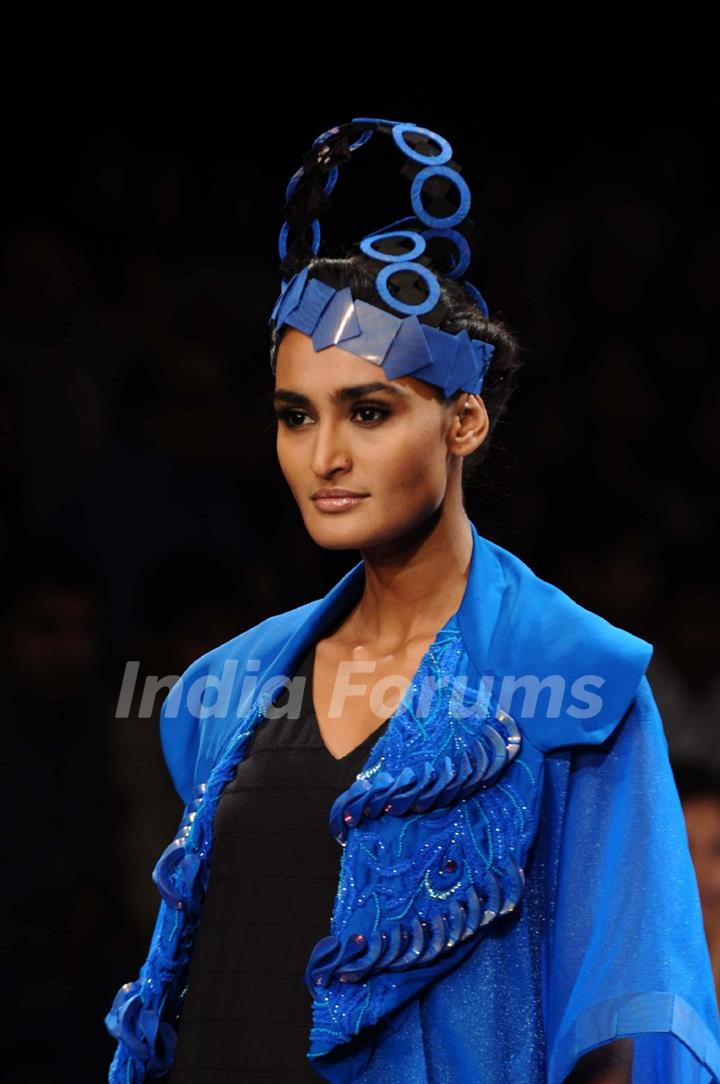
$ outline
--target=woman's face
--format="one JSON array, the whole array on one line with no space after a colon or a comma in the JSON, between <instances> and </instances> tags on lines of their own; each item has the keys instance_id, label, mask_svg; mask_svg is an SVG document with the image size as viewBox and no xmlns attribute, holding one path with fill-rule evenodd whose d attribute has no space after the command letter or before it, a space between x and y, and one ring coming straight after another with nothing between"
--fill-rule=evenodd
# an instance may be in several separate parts
<instances>
[{"instance_id":1,"label":"woman's face","mask_svg":"<svg viewBox=\"0 0 720 1084\"><path fill-rule=\"evenodd\" d=\"M387 542L411 531L438 510L452 484L460 495L462 457L453 450L453 436L458 427L458 403L440 404L431 385L410 376L389 381L379 365L334 346L315 352L310 337L290 327L285 331L277 353L274 408L278 417L277 448L279 463L312 538L326 549L364 549ZM362 495L357 501L324 506L312 497L321 488L340 488Z\"/></svg>"}]
</instances>

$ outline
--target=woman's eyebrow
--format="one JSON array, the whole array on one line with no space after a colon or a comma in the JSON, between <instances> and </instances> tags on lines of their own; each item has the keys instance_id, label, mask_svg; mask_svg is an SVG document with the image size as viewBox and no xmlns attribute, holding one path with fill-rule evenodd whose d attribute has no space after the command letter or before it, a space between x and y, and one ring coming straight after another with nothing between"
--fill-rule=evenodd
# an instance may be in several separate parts
<instances>
[{"instance_id":1,"label":"woman's eyebrow","mask_svg":"<svg viewBox=\"0 0 720 1084\"><path fill-rule=\"evenodd\" d=\"M330 397L331 401L334 405L374 392L389 392L397 396L403 397L407 394L397 386L389 383L379 382L372 382L365 384L337 389ZM308 405L312 402L309 397L291 390L281 388L273 391L273 399L293 403L297 405Z\"/></svg>"}]
</instances>

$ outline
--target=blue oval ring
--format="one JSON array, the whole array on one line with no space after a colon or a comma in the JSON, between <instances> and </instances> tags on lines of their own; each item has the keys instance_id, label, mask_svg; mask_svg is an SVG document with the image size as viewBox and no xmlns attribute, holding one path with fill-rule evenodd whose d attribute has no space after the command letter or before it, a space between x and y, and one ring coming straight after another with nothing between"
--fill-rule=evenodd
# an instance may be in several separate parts
<instances>
[{"instance_id":1,"label":"blue oval ring","mask_svg":"<svg viewBox=\"0 0 720 1084\"><path fill-rule=\"evenodd\" d=\"M335 187L339 174L339 167L333 166L329 171L323 190L325 195L329 195ZM291 177L286 189L286 201L290 199L300 179L305 172L301 166Z\"/></svg>"},{"instance_id":2,"label":"blue oval ring","mask_svg":"<svg viewBox=\"0 0 720 1084\"><path fill-rule=\"evenodd\" d=\"M287 238L289 231L289 227L286 221L282 227L280 232L278 245L281 262L287 256ZM312 224L312 231L313 235L312 250L315 255L317 255L320 242L320 227L319 222L316 218Z\"/></svg>"},{"instance_id":3,"label":"blue oval ring","mask_svg":"<svg viewBox=\"0 0 720 1084\"><path fill-rule=\"evenodd\" d=\"M422 164L442 165L451 159L453 154L451 144L437 133L425 128L419 127L411 123L398 123L392 129L392 136L398 148L409 157ZM404 137L405 132L413 132L431 139L437 143L441 149L439 154L434 156L423 155L407 144Z\"/></svg>"},{"instance_id":4,"label":"blue oval ring","mask_svg":"<svg viewBox=\"0 0 720 1084\"><path fill-rule=\"evenodd\" d=\"M415 214L420 220L433 227L448 227L456 225L467 215L471 201L471 195L467 184L458 172L443 165L434 167L429 166L418 172L413 180L411 191L411 201ZM444 176L455 185L460 195L460 205L457 210L444 218L431 215L425 209L422 203L421 196L422 190L425 184L431 177L436 175Z\"/></svg>"},{"instance_id":5,"label":"blue oval ring","mask_svg":"<svg viewBox=\"0 0 720 1084\"><path fill-rule=\"evenodd\" d=\"M406 262L414 259L425 251L426 245L423 236L414 231L404 230L395 230L369 236L362 239L360 243L361 250L367 255L379 260L389 263ZM377 251L372 243L385 237L397 237L395 236L409 238L414 244L413 249L405 253L393 255Z\"/></svg>"},{"instance_id":6,"label":"blue oval ring","mask_svg":"<svg viewBox=\"0 0 720 1084\"><path fill-rule=\"evenodd\" d=\"M460 277L467 269L469 265L471 257L470 247L465 237L456 230L449 228L433 228L423 231L424 238L444 237L452 241L456 246L458 250L458 259L455 265L450 272L447 272L448 277L455 278Z\"/></svg>"},{"instance_id":7,"label":"blue oval ring","mask_svg":"<svg viewBox=\"0 0 720 1084\"><path fill-rule=\"evenodd\" d=\"M387 304L401 312L411 315L420 315L433 309L440 297L440 287L432 271L422 265L411 262L396 262L388 264L380 270L376 278L376 287L380 295ZM423 302L415 306L404 303L391 295L386 284L388 278L395 273L406 270L419 274L425 282L428 289L428 298Z\"/></svg>"},{"instance_id":8,"label":"blue oval ring","mask_svg":"<svg viewBox=\"0 0 720 1084\"><path fill-rule=\"evenodd\" d=\"M466 290L473 298L482 312L485 318L489 318L489 311L488 306L484 298L478 289L472 283L467 280L463 280L463 285Z\"/></svg>"}]
</instances>

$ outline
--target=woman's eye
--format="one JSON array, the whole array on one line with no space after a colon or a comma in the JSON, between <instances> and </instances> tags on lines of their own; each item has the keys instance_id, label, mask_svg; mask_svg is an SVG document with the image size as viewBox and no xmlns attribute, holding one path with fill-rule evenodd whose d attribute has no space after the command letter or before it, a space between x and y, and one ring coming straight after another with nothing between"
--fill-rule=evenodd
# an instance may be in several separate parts
<instances>
[{"instance_id":1,"label":"woman's eye","mask_svg":"<svg viewBox=\"0 0 720 1084\"><path fill-rule=\"evenodd\" d=\"M350 416L362 415L361 421L363 425L374 425L381 421L392 412L388 409L375 403L357 404L353 409ZM288 428L293 429L303 427L303 419L310 417L303 411L296 408L287 408L276 412L277 420L283 422ZM368 414L375 415L369 418Z\"/></svg>"},{"instance_id":2,"label":"woman's eye","mask_svg":"<svg viewBox=\"0 0 720 1084\"><path fill-rule=\"evenodd\" d=\"M369 403L367 404L361 404L355 407L353 413L366 412L374 413L377 416L373 419L365 417L366 422L380 421L389 415L390 411L385 408L381 407L376 404Z\"/></svg>"},{"instance_id":3,"label":"woman's eye","mask_svg":"<svg viewBox=\"0 0 720 1084\"><path fill-rule=\"evenodd\" d=\"M290 408L277 411L276 416L278 421L282 421L290 428L298 428L298 425L294 424L292 419L298 417L307 416L304 412L298 409L288 409Z\"/></svg>"}]
</instances>

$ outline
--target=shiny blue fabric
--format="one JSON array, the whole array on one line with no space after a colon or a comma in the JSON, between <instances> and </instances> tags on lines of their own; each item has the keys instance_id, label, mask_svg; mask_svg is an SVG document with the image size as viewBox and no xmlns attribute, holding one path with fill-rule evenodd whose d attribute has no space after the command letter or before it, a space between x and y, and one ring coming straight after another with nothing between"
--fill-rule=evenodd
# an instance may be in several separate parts
<instances>
[{"instance_id":1,"label":"shiny blue fabric","mask_svg":"<svg viewBox=\"0 0 720 1084\"><path fill-rule=\"evenodd\" d=\"M403 703L367 760L367 786L344 792L334 826L347 825L336 907L327 942L328 984L317 989L309 1055L328 1081L560 1083L581 1054L616 1037L635 1036L634 1081L720 1081L720 1027L694 872L663 730L645 673L652 647L579 606L505 550L482 538L471 523L474 550L461 609L442 628L418 672L452 673L467 668L474 689L483 675L555 675L573 695L538 699L528 714L518 697L490 696L485 713L460 724L444 701L433 724L414 727L415 691ZM322 599L269 619L195 661L162 705L161 732L167 763L187 808L177 836L161 857L153 875L163 898L148 956L139 979L120 990L105 1023L119 1041L109 1080L134 1082L158 1076L170 1059L192 942L208 874L214 805L225 781L231 777L251 730L306 649L360 596L365 578L361 561ZM416 860L393 870L376 860L382 853L416 856L447 830L456 811L468 814L464 827L452 840L460 905L434 898L419 881ZM441 938L424 944L422 961L393 972L384 966L399 949L402 923L416 916L432 921ZM358 930L373 950L357 960L375 962L349 990L332 971ZM471 919L470 889L486 876L495 879L499 899L482 929ZM203 714L192 690L209 676L217 684L216 712ZM483 742L498 755L492 785L478 790ZM513 713L521 739L515 745L498 709ZM326 959L320 951L309 976L321 973ZM483 846L472 848L482 822L487 826ZM397 804L387 812L376 798L388 795ZM427 866L438 888L443 871ZM452 939L469 922L472 936ZM505 913L495 913L503 900L514 905ZM246 685L246 667L259 679ZM512 874L524 866L524 885Z\"/></svg>"}]
</instances>

